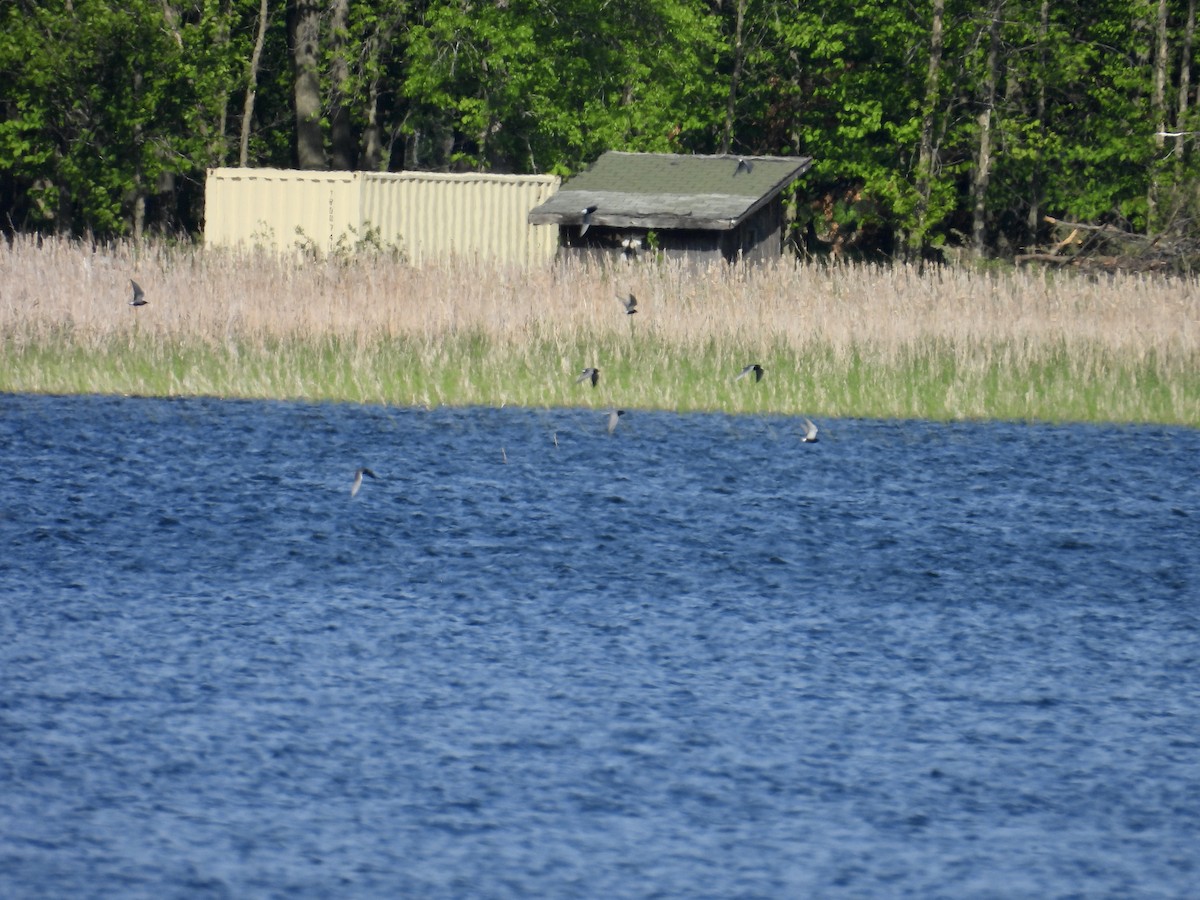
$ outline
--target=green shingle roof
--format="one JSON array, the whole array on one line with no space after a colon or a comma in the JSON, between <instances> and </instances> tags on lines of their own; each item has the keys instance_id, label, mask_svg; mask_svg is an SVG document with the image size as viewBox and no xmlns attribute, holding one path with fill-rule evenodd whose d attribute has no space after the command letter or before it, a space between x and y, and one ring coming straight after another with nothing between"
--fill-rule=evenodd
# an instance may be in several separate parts
<instances>
[{"instance_id":1,"label":"green shingle roof","mask_svg":"<svg viewBox=\"0 0 1200 900\"><path fill-rule=\"evenodd\" d=\"M770 200L811 166L811 157L741 157L734 155L707 156L627 153L612 151L603 154L590 168L567 181L555 195L528 214L530 224L581 224L583 210L591 205L597 207L590 219L594 226L730 230ZM742 159L749 163L749 170L738 164Z\"/></svg>"}]
</instances>

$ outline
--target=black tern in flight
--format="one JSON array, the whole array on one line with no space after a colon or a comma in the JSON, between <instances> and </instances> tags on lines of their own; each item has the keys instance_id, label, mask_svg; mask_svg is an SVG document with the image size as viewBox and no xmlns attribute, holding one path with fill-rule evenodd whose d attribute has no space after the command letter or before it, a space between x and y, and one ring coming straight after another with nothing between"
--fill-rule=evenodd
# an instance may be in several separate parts
<instances>
[{"instance_id":1,"label":"black tern in flight","mask_svg":"<svg viewBox=\"0 0 1200 900\"><path fill-rule=\"evenodd\" d=\"M744 171L746 174L750 174L752 170L752 163L748 160L744 158L739 158L735 170L734 175L735 177Z\"/></svg>"},{"instance_id":2,"label":"black tern in flight","mask_svg":"<svg viewBox=\"0 0 1200 900\"><path fill-rule=\"evenodd\" d=\"M581 210L582 218L582 225L579 234L580 238L586 233L590 226L592 214L596 211L597 207L595 205L591 205Z\"/></svg>"},{"instance_id":3,"label":"black tern in flight","mask_svg":"<svg viewBox=\"0 0 1200 900\"><path fill-rule=\"evenodd\" d=\"M817 433L819 428L810 420L805 417L806 434L802 437L801 442L814 443L818 441Z\"/></svg>"},{"instance_id":4,"label":"black tern in flight","mask_svg":"<svg viewBox=\"0 0 1200 900\"><path fill-rule=\"evenodd\" d=\"M607 433L610 435L614 433L618 425L620 417L625 414L625 410L614 409L609 414L607 426Z\"/></svg>"},{"instance_id":5,"label":"black tern in flight","mask_svg":"<svg viewBox=\"0 0 1200 900\"><path fill-rule=\"evenodd\" d=\"M147 305L145 298L144 291L137 282L131 279L131 282L133 294L132 298L129 302L129 306L137 307Z\"/></svg>"},{"instance_id":6,"label":"black tern in flight","mask_svg":"<svg viewBox=\"0 0 1200 900\"><path fill-rule=\"evenodd\" d=\"M363 467L356 469L351 489L351 497L356 496L362 486L364 474L374 479L377 477L371 469Z\"/></svg>"},{"instance_id":7,"label":"black tern in flight","mask_svg":"<svg viewBox=\"0 0 1200 900\"><path fill-rule=\"evenodd\" d=\"M735 378L735 381L747 376L748 374L753 373L756 382L761 381L764 373L764 368L759 364L756 363L745 366Z\"/></svg>"},{"instance_id":8,"label":"black tern in flight","mask_svg":"<svg viewBox=\"0 0 1200 900\"><path fill-rule=\"evenodd\" d=\"M596 367L585 367L576 379L577 384L590 379L593 389L597 386L599 375L599 369Z\"/></svg>"},{"instance_id":9,"label":"black tern in flight","mask_svg":"<svg viewBox=\"0 0 1200 900\"><path fill-rule=\"evenodd\" d=\"M630 292L627 298L618 295L618 298L622 303L628 316L637 313L637 300L634 294Z\"/></svg>"}]
</instances>

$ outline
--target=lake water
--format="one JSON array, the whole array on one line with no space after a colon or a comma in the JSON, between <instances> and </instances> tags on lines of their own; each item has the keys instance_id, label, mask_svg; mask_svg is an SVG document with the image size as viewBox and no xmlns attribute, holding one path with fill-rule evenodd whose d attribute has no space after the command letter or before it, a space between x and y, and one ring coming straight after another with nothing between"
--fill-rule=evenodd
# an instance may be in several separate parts
<instances>
[{"instance_id":1,"label":"lake water","mask_svg":"<svg viewBox=\"0 0 1200 900\"><path fill-rule=\"evenodd\" d=\"M1195 897L1200 880L1200 431L1170 428L822 420L819 444L802 444L797 420L629 411L611 437L601 410L411 410L289 403L0 396L0 897L33 897L768 897ZM350 481L359 465L376 473L352 499Z\"/></svg>"}]
</instances>

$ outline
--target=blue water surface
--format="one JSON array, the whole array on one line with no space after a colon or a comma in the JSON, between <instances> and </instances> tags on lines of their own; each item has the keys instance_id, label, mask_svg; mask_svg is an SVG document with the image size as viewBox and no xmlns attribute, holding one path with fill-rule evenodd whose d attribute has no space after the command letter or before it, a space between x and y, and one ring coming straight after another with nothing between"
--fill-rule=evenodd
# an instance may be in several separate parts
<instances>
[{"instance_id":1,"label":"blue water surface","mask_svg":"<svg viewBox=\"0 0 1200 900\"><path fill-rule=\"evenodd\" d=\"M290 403L0 395L0 897L924 897L1193 897L1200 874L1200 431L1174 428L830 420L811 446L796 419L629 411L610 437L603 410L417 410ZM377 473L350 497L356 467Z\"/></svg>"}]
</instances>

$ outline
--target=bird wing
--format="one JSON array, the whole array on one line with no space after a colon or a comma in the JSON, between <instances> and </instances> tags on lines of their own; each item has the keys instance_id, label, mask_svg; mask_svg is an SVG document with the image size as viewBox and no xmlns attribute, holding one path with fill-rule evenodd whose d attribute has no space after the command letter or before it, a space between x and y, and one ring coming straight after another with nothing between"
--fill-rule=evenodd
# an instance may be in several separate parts
<instances>
[{"instance_id":1,"label":"bird wing","mask_svg":"<svg viewBox=\"0 0 1200 900\"><path fill-rule=\"evenodd\" d=\"M355 497L360 490L363 482L363 475L373 478L377 478L376 474L371 469L364 467L356 469L351 490L351 496Z\"/></svg>"},{"instance_id":2,"label":"bird wing","mask_svg":"<svg viewBox=\"0 0 1200 900\"><path fill-rule=\"evenodd\" d=\"M581 211L581 223L580 236L586 233L590 226L591 222L591 218L597 207L592 204Z\"/></svg>"}]
</instances>

